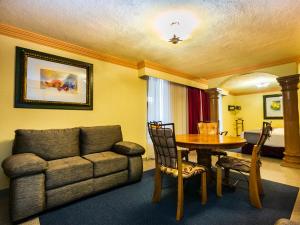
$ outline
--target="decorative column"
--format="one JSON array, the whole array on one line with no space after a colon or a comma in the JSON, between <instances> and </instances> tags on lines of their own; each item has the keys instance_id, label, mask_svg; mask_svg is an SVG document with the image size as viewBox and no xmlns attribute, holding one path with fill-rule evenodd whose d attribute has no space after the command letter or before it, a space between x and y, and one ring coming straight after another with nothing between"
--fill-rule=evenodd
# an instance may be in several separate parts
<instances>
[{"instance_id":1,"label":"decorative column","mask_svg":"<svg viewBox=\"0 0 300 225\"><path fill-rule=\"evenodd\" d=\"M219 89L217 88L213 88L205 90L208 94L209 95L210 109L210 121L213 122L217 122L219 121L219 117L218 113L219 113L218 107L219 95Z\"/></svg>"},{"instance_id":2,"label":"decorative column","mask_svg":"<svg viewBox=\"0 0 300 225\"><path fill-rule=\"evenodd\" d=\"M284 131L285 149L283 161L281 165L288 167L300 168L300 145L299 126L299 122L298 99L298 92L297 94L299 79L299 74L287 76L276 78L282 88L283 100L283 109L284 127Z\"/></svg>"}]
</instances>

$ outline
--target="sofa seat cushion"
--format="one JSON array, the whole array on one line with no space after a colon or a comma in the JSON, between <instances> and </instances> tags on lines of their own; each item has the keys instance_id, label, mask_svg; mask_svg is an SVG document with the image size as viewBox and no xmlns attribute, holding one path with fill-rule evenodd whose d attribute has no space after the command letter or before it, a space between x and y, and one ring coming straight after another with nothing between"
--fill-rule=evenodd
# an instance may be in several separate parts
<instances>
[{"instance_id":1,"label":"sofa seat cushion","mask_svg":"<svg viewBox=\"0 0 300 225\"><path fill-rule=\"evenodd\" d=\"M93 177L93 164L89 161L85 159L78 156L74 156L76 157L71 157L60 159L49 161L48 162L48 168L46 171L46 186L47 190L59 187L84 180L86 180Z\"/></svg>"},{"instance_id":2,"label":"sofa seat cushion","mask_svg":"<svg viewBox=\"0 0 300 225\"><path fill-rule=\"evenodd\" d=\"M114 152L108 151L104 152L90 154L83 156L85 158L93 163L94 167L94 177L104 176L105 175L117 172L124 170L128 168L128 161L127 156L121 155Z\"/></svg>"}]
</instances>

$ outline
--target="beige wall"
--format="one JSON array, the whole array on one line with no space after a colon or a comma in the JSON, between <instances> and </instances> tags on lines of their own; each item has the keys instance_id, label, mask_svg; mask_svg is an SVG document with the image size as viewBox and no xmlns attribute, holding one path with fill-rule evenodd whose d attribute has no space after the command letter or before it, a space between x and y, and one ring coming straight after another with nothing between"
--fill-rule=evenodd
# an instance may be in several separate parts
<instances>
[{"instance_id":1,"label":"beige wall","mask_svg":"<svg viewBox=\"0 0 300 225\"><path fill-rule=\"evenodd\" d=\"M0 35L0 129L0 163L5 158L11 154L11 148L14 135L14 130L20 128L38 129L59 128L63 128L79 126L86 126L120 124L122 128L124 139L136 142L146 147L146 81L139 78L137 70L124 67L54 49L24 41ZM67 110L26 109L14 108L14 79L15 57L15 47L18 46L28 48L44 52L87 62L94 64L94 111ZM8 180L0 168L0 189L8 188Z\"/></svg>"}]
</instances>

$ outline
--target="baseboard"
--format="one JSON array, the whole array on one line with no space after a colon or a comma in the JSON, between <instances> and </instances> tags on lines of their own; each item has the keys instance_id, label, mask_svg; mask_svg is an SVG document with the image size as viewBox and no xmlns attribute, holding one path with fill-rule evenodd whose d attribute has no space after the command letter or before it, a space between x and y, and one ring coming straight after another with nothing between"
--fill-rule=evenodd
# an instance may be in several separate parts
<instances>
[{"instance_id":1,"label":"baseboard","mask_svg":"<svg viewBox=\"0 0 300 225\"><path fill-rule=\"evenodd\" d=\"M8 188L0 190L0 198L5 197L3 196L8 196L9 194L9 189Z\"/></svg>"}]
</instances>

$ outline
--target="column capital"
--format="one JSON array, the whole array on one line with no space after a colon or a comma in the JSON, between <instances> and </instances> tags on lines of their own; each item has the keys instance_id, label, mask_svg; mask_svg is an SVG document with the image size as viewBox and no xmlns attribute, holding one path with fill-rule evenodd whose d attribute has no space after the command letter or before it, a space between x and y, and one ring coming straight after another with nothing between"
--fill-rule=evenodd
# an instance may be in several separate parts
<instances>
[{"instance_id":1,"label":"column capital","mask_svg":"<svg viewBox=\"0 0 300 225\"><path fill-rule=\"evenodd\" d=\"M299 74L295 74L295 75L284 76L282 77L278 77L277 80L280 85L282 89L282 91L293 90L298 90L299 76Z\"/></svg>"},{"instance_id":2,"label":"column capital","mask_svg":"<svg viewBox=\"0 0 300 225\"><path fill-rule=\"evenodd\" d=\"M217 88L209 88L211 89L206 89L205 92L208 93L209 97L210 98L214 98L218 99L218 97L220 93L221 90Z\"/></svg>"}]
</instances>

